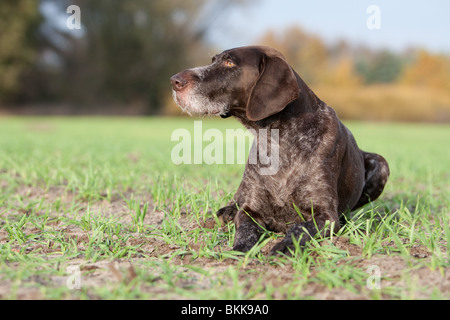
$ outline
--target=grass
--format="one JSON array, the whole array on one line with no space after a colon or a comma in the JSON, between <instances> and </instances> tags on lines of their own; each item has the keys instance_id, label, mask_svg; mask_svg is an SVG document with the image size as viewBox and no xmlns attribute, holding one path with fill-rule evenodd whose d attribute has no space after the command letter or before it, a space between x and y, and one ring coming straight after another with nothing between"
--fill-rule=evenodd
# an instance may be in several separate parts
<instances>
[{"instance_id":1,"label":"grass","mask_svg":"<svg viewBox=\"0 0 450 320\"><path fill-rule=\"evenodd\" d=\"M391 178L381 198L351 215L344 227L330 238L315 238L305 250L296 250L292 257L271 258L268 254L271 246L281 239L283 235L267 232L258 245L245 255L231 251L234 238L234 225L220 227L209 223L213 213L230 200L241 180L243 165L173 165L170 152L176 143L169 140L174 129L185 128L193 132L193 119L147 118L44 118L0 118L0 299L316 299L450 299L450 262L448 256L450 239L449 202L450 127L414 124L362 123L353 122L348 124L362 149L382 153L390 163ZM202 129L217 128L222 130L242 127L232 120L205 119ZM79 269L81 289L72 289L67 284L73 275L71 266ZM380 272L380 289L369 289L374 265Z\"/></svg>"}]
</instances>

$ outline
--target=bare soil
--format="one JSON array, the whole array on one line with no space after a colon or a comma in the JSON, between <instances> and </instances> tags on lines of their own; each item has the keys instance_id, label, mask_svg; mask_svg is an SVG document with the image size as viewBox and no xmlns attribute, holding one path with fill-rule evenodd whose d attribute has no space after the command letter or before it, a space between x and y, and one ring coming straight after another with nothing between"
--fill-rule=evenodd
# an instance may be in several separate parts
<instances>
[{"instance_id":1,"label":"bare soil","mask_svg":"<svg viewBox=\"0 0 450 320\"><path fill-rule=\"evenodd\" d=\"M412 260L406 261L403 257L392 255L376 255L368 259L362 258L362 249L345 238L333 238L335 246L348 252L348 256L338 261L338 266L349 265L365 270L372 266L377 266L382 273L381 287L399 290L411 287L411 281L422 290L415 292L413 298L429 298L434 289L450 294L450 268L434 268L424 267L422 262L432 259L432 254L422 246L416 246L411 249ZM163 241L156 238L150 238L144 234L133 233L127 241L127 245L140 245L138 254L130 259L102 260L93 263L81 257L68 260L59 267L80 266L83 288L98 287L108 287L120 282L129 282L136 278L136 273L146 259L169 255L180 249L178 246L168 245ZM67 275L41 276L35 275L19 285L9 278L0 276L0 298L8 297L14 286L17 299L42 299L42 290L38 284L48 288L66 287ZM241 273L240 280L262 283L277 288L296 280L298 276L291 266L262 263L256 260L242 267L245 272ZM220 274L230 266L239 264L236 260L230 259L221 260L205 258L194 259L188 254L183 256L179 255L172 259L172 263L181 267L179 272L187 273L186 282L177 284L183 287L195 283L196 288L208 288L211 284L211 277L204 277L183 266L187 265L209 270L213 274ZM370 289L362 287L356 292L340 288L331 288L315 282L307 282L302 289L302 296L320 299L369 299ZM75 215L82 215L87 209L87 202L75 213L54 212L46 224L54 227L54 232L59 233L66 239L76 241L79 251L85 250L92 232L84 230L76 225L68 225L54 219L58 214ZM118 223L131 224L131 218L126 202L119 196L113 196L112 201L100 201L90 206L91 213L115 217ZM16 192L32 201L44 198L46 202L52 202L62 198L63 204L73 202L75 196L61 188L54 187L46 191L33 187L22 187ZM45 245L29 241L21 246L13 244L13 250L20 251L26 245L25 254L39 254L50 262L61 249L50 244ZM152 293L157 297L162 295L172 299L184 298L153 284L163 281L160 275L162 271L157 269L147 271L153 274L150 281L141 286L142 291ZM154 212L150 211L145 220L146 225L161 226L165 215L159 211ZM181 215L180 224L187 230L199 227L194 223L190 223L187 215ZM18 214L16 210L2 211L0 207L0 223L5 224L4 220L9 216ZM0 246L11 241L6 230L0 229ZM285 299L286 295L283 290L273 291L273 299ZM21 269L20 261L6 264L10 270ZM27 234L40 233L40 229L28 227L23 231ZM271 241L262 251L267 255L275 241ZM192 243L191 250L200 249L201 243ZM228 251L232 249L224 244L216 250ZM316 276L314 268L310 276ZM257 298L266 299L265 295ZM409 292L405 292L406 298ZM141 199L147 201L152 199Z\"/></svg>"}]
</instances>

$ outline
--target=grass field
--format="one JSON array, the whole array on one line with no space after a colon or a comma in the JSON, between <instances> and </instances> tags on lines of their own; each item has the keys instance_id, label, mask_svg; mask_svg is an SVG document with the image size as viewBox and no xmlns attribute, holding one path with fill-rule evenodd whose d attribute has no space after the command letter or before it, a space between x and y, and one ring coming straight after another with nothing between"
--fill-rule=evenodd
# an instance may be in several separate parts
<instances>
[{"instance_id":1,"label":"grass field","mask_svg":"<svg viewBox=\"0 0 450 320\"><path fill-rule=\"evenodd\" d=\"M244 165L173 165L170 152L176 143L170 140L172 132L180 127L193 131L193 119L148 118L0 118L0 299L431 299L450 299L450 263L448 254L450 243L450 127L416 124L348 123L361 148L382 154L390 162L391 176L385 191L380 199L355 213L341 230L330 238L317 238L304 250L297 250L292 257L271 258L267 252L283 235L271 233L246 255L230 251L234 237L234 225L220 226L206 223L215 211L226 204L238 187ZM241 128L234 120L204 119L202 128Z\"/></svg>"}]
</instances>

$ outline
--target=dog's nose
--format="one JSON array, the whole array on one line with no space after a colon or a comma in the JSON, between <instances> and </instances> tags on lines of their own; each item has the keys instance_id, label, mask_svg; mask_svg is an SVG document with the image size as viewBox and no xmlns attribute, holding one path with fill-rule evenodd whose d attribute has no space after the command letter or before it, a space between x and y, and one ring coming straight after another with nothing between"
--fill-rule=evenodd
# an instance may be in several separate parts
<instances>
[{"instance_id":1,"label":"dog's nose","mask_svg":"<svg viewBox=\"0 0 450 320\"><path fill-rule=\"evenodd\" d=\"M170 81L174 90L177 91L182 90L188 84L188 80L180 73L171 77Z\"/></svg>"}]
</instances>

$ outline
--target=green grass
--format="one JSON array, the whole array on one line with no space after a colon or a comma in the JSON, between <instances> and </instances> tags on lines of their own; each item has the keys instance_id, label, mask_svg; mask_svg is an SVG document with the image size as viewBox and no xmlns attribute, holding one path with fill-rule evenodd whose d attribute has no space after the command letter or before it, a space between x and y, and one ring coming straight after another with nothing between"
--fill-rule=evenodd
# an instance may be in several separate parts
<instances>
[{"instance_id":1,"label":"green grass","mask_svg":"<svg viewBox=\"0 0 450 320\"><path fill-rule=\"evenodd\" d=\"M315 238L305 250L297 250L292 257L273 258L268 255L269 247L281 239L282 235L268 232L256 247L245 255L231 251L235 232L233 224L223 227L206 224L216 211L230 200L238 186L243 172L243 165L174 165L171 161L171 152L176 143L169 140L174 129L185 128L193 132L193 119L147 118L36 118L0 118L0 299L7 299L280 299L321 299L334 298L393 299L450 298L450 262L448 257L450 233L450 169L450 127L412 124L368 123L348 123L361 148L382 154L390 164L391 176L385 191L379 200L352 214L345 226L330 238ZM217 128L224 132L229 128L242 128L234 120L204 119L202 129ZM370 266L377 266L381 272L381 288L372 290L367 287ZM71 265L80 269L81 288L72 290L67 285Z\"/></svg>"}]
</instances>

